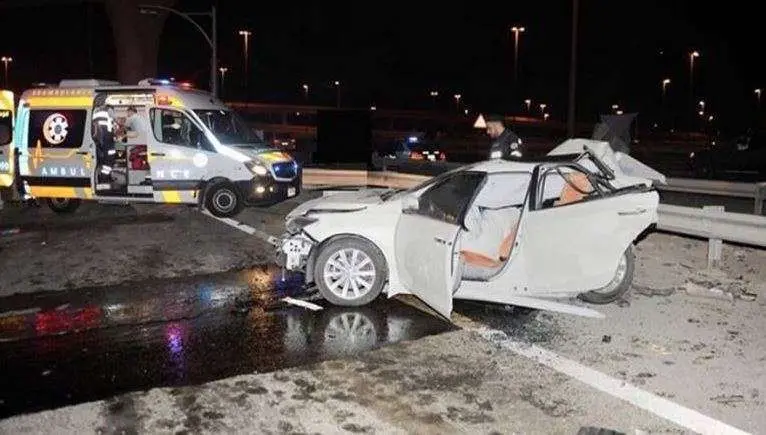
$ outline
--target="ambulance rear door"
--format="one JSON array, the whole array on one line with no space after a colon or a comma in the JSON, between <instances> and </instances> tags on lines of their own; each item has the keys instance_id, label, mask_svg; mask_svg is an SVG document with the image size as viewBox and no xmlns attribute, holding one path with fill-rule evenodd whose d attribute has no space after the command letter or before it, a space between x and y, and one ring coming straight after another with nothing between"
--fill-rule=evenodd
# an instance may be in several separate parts
<instances>
[{"instance_id":1,"label":"ambulance rear door","mask_svg":"<svg viewBox=\"0 0 766 435\"><path fill-rule=\"evenodd\" d=\"M14 156L13 137L14 115L14 94L10 91L0 90L0 188L9 187L13 184L14 174Z\"/></svg>"},{"instance_id":2,"label":"ambulance rear door","mask_svg":"<svg viewBox=\"0 0 766 435\"><path fill-rule=\"evenodd\" d=\"M92 89L42 89L33 91L24 97L23 105L19 109L19 127L25 130L16 136L20 142L15 144L19 152L19 176L28 186L28 193L37 198L70 198L91 199L93 194L92 179L94 168L91 133L88 122L93 100Z\"/></svg>"}]
</instances>

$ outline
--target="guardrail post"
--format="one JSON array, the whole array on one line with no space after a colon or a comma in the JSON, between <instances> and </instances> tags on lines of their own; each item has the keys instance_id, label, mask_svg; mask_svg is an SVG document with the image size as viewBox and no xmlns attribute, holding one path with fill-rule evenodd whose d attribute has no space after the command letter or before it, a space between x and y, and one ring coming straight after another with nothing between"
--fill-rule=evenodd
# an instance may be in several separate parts
<instances>
[{"instance_id":1,"label":"guardrail post","mask_svg":"<svg viewBox=\"0 0 766 435\"><path fill-rule=\"evenodd\" d=\"M709 235L708 250L708 268L717 267L720 262L722 255L722 248L723 246L722 239L711 237L716 233L713 228L716 215L722 215L725 211L725 206L703 206L703 224L706 231Z\"/></svg>"},{"instance_id":2,"label":"guardrail post","mask_svg":"<svg viewBox=\"0 0 766 435\"><path fill-rule=\"evenodd\" d=\"M754 195L755 199L754 202L754 214L759 215L763 215L763 209L764 197L766 197L766 182L761 182L756 184L755 189Z\"/></svg>"}]
</instances>

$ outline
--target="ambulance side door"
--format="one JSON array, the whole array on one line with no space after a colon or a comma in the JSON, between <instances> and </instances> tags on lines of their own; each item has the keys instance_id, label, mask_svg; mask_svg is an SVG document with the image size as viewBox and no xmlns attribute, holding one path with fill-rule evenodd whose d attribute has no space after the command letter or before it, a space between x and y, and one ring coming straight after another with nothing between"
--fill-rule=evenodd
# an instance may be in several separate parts
<instances>
[{"instance_id":1,"label":"ambulance side door","mask_svg":"<svg viewBox=\"0 0 766 435\"><path fill-rule=\"evenodd\" d=\"M151 133L147 139L148 156L155 201L165 203L196 203L202 181L206 179L208 163L215 153L214 147L208 140L204 132L183 110L160 106L150 106L148 110Z\"/></svg>"}]
</instances>

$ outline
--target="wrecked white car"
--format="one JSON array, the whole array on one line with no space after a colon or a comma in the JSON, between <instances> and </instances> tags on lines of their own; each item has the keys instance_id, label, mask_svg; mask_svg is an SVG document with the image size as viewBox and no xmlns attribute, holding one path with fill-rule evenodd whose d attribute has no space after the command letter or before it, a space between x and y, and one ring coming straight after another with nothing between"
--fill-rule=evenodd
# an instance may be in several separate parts
<instances>
[{"instance_id":1,"label":"wrecked white car","mask_svg":"<svg viewBox=\"0 0 766 435\"><path fill-rule=\"evenodd\" d=\"M664 176L628 156L612 150L607 142L573 138L561 144L542 159L527 162L494 160L470 164L442 174L408 190L374 189L334 193L301 204L286 216L287 232L279 249L278 261L289 270L305 271L307 283L314 283L327 301L342 306L365 305L384 292L390 297L402 293L416 295L441 315L450 318L454 299L467 299L603 317L593 310L554 300L578 296L589 303L602 304L615 301L629 288L634 270L633 243L640 234L657 221L658 196L652 182L665 182Z\"/></svg>"}]
</instances>

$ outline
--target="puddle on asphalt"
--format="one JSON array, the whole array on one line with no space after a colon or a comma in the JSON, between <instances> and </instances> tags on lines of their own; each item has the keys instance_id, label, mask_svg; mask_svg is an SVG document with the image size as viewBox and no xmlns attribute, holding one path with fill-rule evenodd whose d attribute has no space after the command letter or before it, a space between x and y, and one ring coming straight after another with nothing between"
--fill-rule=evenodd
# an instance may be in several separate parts
<instances>
[{"instance_id":1,"label":"puddle on asphalt","mask_svg":"<svg viewBox=\"0 0 766 435\"><path fill-rule=\"evenodd\" d=\"M265 372L330 359L348 357L388 344L453 330L453 325L399 302L382 298L365 307L349 308L335 307L304 292L301 274L284 274L275 265L189 278L146 281L117 286L15 296L0 300L0 358L4 375L0 380L0 418L87 401L103 399L121 393L165 386L192 385L252 372ZM280 300L287 296L311 300L325 308L317 311L286 304Z\"/></svg>"}]
</instances>

